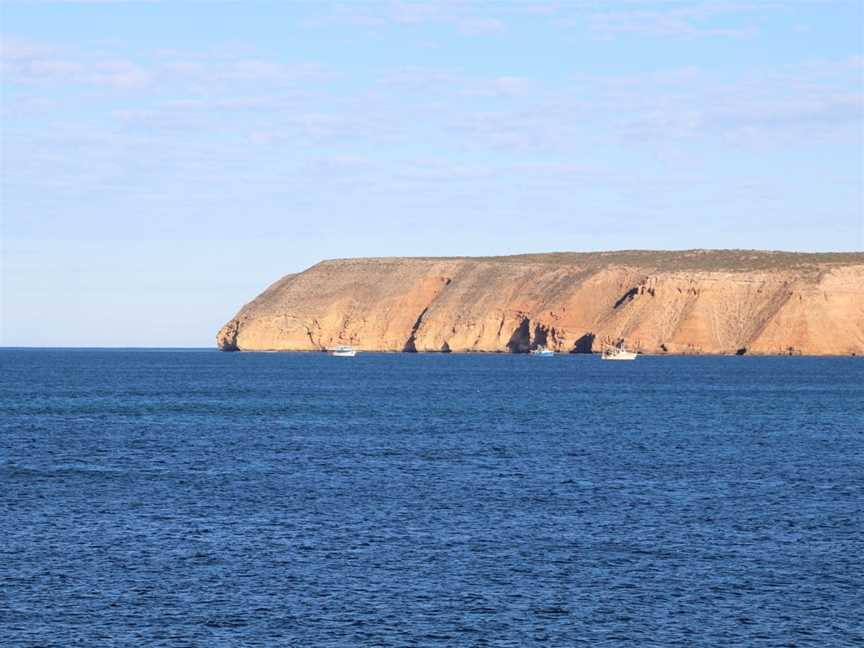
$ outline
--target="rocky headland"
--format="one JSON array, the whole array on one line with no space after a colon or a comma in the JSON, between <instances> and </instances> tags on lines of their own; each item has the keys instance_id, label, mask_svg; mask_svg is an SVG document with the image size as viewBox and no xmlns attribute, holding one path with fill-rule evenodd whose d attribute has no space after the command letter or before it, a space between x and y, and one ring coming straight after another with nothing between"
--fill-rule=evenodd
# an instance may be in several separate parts
<instances>
[{"instance_id":1,"label":"rocky headland","mask_svg":"<svg viewBox=\"0 0 864 648\"><path fill-rule=\"evenodd\" d=\"M373 258L324 261L300 273L283 277L246 305L217 333L217 346L224 351L320 351L340 345L351 345L360 350L406 352L525 352L541 344L560 352L595 353L603 343L622 341L649 354L759 354L864 355L864 253L804 253L694 250L673 252L631 251L596 253L557 253L478 258Z\"/></svg>"}]
</instances>

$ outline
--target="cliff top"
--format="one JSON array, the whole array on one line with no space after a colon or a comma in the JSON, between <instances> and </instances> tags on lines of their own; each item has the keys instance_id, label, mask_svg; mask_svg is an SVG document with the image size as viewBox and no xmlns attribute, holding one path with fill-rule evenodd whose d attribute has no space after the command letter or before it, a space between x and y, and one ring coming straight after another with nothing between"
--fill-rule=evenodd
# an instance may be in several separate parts
<instances>
[{"instance_id":1,"label":"cliff top","mask_svg":"<svg viewBox=\"0 0 864 648\"><path fill-rule=\"evenodd\" d=\"M543 264L597 268L614 265L650 268L655 270L708 271L800 270L831 266L864 265L864 252L839 252L823 253L745 250L716 250L694 249L677 251L655 250L626 250L599 252L559 252L480 257L400 257L354 258L325 260L324 264L431 262L463 261L486 262L508 264Z\"/></svg>"}]
</instances>

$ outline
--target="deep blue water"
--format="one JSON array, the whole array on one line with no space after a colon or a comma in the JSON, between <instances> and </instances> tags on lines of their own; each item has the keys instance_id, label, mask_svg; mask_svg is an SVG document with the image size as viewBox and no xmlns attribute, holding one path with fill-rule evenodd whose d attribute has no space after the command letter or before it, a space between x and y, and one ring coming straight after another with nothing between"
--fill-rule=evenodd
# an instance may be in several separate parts
<instances>
[{"instance_id":1,"label":"deep blue water","mask_svg":"<svg viewBox=\"0 0 864 648\"><path fill-rule=\"evenodd\" d=\"M632 363L608 363L587 355L540 359L505 355L363 354L352 360L317 354L224 354L213 351L118 351L0 350L0 646L864 646L864 363L861 358L644 357Z\"/></svg>"}]
</instances>

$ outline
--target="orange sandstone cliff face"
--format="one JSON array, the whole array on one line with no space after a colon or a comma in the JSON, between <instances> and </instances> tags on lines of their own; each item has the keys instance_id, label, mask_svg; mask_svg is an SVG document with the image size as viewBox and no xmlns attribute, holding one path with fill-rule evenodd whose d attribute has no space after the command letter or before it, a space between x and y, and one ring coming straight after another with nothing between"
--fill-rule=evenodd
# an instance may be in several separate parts
<instances>
[{"instance_id":1,"label":"orange sandstone cliff face","mask_svg":"<svg viewBox=\"0 0 864 648\"><path fill-rule=\"evenodd\" d=\"M221 350L322 350L344 344L371 351L523 352L542 344L561 352L593 352L604 342L622 341L647 353L758 354L864 354L864 253L812 254L699 250L683 252L564 253L486 258L391 258L324 261L301 273L284 277L248 304L217 333L217 344Z\"/></svg>"}]
</instances>

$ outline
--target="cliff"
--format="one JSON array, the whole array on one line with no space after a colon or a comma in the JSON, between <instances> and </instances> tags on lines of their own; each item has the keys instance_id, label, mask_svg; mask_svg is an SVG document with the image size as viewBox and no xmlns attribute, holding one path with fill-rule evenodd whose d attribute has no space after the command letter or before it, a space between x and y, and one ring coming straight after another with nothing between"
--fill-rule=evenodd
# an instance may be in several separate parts
<instances>
[{"instance_id":1,"label":"cliff","mask_svg":"<svg viewBox=\"0 0 864 648\"><path fill-rule=\"evenodd\" d=\"M864 253L811 254L772 252L695 250L679 252L634 251L601 253L561 253L480 258L391 258L324 261L303 272L282 278L247 305L217 333L217 344L221 350L321 350L342 344L372 351L523 352L543 344L562 352L595 352L602 342L622 340L648 353L757 354L864 354Z\"/></svg>"}]
</instances>

